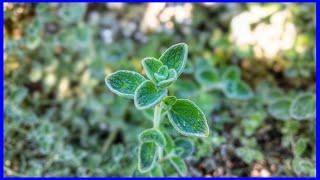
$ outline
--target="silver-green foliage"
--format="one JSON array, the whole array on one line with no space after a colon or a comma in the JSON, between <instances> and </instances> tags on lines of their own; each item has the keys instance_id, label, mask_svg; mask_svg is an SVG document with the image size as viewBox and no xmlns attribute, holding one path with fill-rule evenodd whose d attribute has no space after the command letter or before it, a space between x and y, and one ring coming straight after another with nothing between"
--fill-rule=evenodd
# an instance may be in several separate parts
<instances>
[{"instance_id":1,"label":"silver-green foliage","mask_svg":"<svg viewBox=\"0 0 320 180\"><path fill-rule=\"evenodd\" d=\"M193 144L187 139L180 139L175 142L168 135L161 131L160 127L160 121L164 113L167 114L169 120L173 127L181 134L186 136L205 137L209 136L209 129L205 115L199 107L193 102L187 99L178 99L174 96L168 96L168 88L178 77L183 71L187 60L188 46L184 43L180 43L172 46L165 51L159 59L152 57L147 57L142 60L142 66L148 79L136 72L127 70L120 70L107 76L105 80L107 87L113 92L120 96L128 98L134 99L134 103L137 109L142 110L148 110L153 108L153 128L141 132L139 136L138 165L138 170L142 173L150 173L151 176L164 176L161 167L163 162L170 162L179 175L184 176L187 174L187 168L183 159L191 155L193 151Z\"/></svg>"},{"instance_id":2,"label":"silver-green foliage","mask_svg":"<svg viewBox=\"0 0 320 180\"><path fill-rule=\"evenodd\" d=\"M314 94L310 93L303 93L296 95L296 96L292 101L288 98L277 98L269 104L268 109L269 113L275 118L281 120L287 120L291 119L300 120L309 120L315 117L316 103L316 98Z\"/></svg>"}]
</instances>

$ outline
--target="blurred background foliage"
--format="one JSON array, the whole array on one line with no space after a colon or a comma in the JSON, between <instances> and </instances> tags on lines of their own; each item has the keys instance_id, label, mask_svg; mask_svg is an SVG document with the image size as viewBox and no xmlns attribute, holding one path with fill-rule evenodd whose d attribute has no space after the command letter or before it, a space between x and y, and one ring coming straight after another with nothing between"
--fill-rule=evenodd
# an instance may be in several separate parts
<instances>
[{"instance_id":1,"label":"blurred background foliage","mask_svg":"<svg viewBox=\"0 0 320 180\"><path fill-rule=\"evenodd\" d=\"M189 176L315 176L315 170L315 8L314 4L218 4L214 3L196 4L174 4L162 3L140 4L55 4L18 4L6 3L4 11L5 50L4 54L5 96L5 141L5 176L141 176L136 170L137 158L137 133L144 129L151 127L150 112L137 111L131 101L116 96L105 88L104 77L111 72L121 69L129 69L143 73L140 61L147 56L159 57L160 53L171 45L180 42L186 42L189 46L188 65L180 80L169 90L179 97L192 99L205 111L211 130L210 137L202 139L191 139L196 147L193 155L186 160ZM212 86L221 78L239 78L252 92L249 98L240 95L228 96ZM293 100L306 94L312 96L311 104L303 100L302 106L306 105L309 115L304 118L297 118L288 112L288 107ZM174 131L165 118L162 125L168 129L170 134L176 138L182 137ZM222 77L230 68L237 74ZM175 172L166 171L166 176L176 176Z\"/></svg>"}]
</instances>

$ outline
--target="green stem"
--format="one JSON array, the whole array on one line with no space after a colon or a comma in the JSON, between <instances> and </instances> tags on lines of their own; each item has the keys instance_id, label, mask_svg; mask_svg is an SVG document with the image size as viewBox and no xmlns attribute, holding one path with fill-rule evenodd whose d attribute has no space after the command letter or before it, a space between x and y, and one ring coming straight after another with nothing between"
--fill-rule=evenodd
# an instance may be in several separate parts
<instances>
[{"instance_id":1,"label":"green stem","mask_svg":"<svg viewBox=\"0 0 320 180\"><path fill-rule=\"evenodd\" d=\"M115 129L108 137L104 144L102 148L102 154L105 154L108 150L111 144L115 138L118 132L118 129Z\"/></svg>"},{"instance_id":2,"label":"green stem","mask_svg":"<svg viewBox=\"0 0 320 180\"><path fill-rule=\"evenodd\" d=\"M153 126L155 129L159 129L161 117L161 113L162 107L161 103L157 105L156 104L154 111ZM160 147L159 152L159 159L162 159L163 155L163 150L160 146L159 149Z\"/></svg>"},{"instance_id":3,"label":"green stem","mask_svg":"<svg viewBox=\"0 0 320 180\"><path fill-rule=\"evenodd\" d=\"M162 108L160 104L159 104L155 106L154 113L153 124L154 128L159 129L160 122L161 118L161 110Z\"/></svg>"},{"instance_id":4,"label":"green stem","mask_svg":"<svg viewBox=\"0 0 320 180\"><path fill-rule=\"evenodd\" d=\"M164 157L161 157L159 161L159 163L161 163L166 160L169 159L175 155L172 153L169 154Z\"/></svg>"}]
</instances>

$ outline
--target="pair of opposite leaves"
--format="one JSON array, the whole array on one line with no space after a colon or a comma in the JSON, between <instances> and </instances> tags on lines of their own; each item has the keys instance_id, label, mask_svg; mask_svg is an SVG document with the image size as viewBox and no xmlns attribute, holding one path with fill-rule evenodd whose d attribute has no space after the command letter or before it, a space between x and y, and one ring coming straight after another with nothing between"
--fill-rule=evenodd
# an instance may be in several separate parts
<instances>
[{"instance_id":1,"label":"pair of opposite leaves","mask_svg":"<svg viewBox=\"0 0 320 180\"><path fill-rule=\"evenodd\" d=\"M303 93L299 95L293 100L293 101L288 98L279 98L270 103L268 107L268 111L271 115L277 119L282 120L288 120L291 118L298 120L302 120L309 119L313 118L315 116L316 104L316 98L314 94L310 93Z\"/></svg>"},{"instance_id":2,"label":"pair of opposite leaves","mask_svg":"<svg viewBox=\"0 0 320 180\"><path fill-rule=\"evenodd\" d=\"M162 172L161 167L156 167L160 164L156 164L157 158L159 155L161 148L165 150L169 155L173 150L175 155L174 155L168 159L170 162L181 176L186 175L187 169L185 164L182 158L185 158L191 155L193 151L193 145L189 140L181 138L174 141L167 135L162 134L160 130L152 128L153 129L148 129L139 134L139 139L140 143L138 157L138 168L140 172L146 172L150 171L153 175L153 171L160 168Z\"/></svg>"},{"instance_id":3,"label":"pair of opposite leaves","mask_svg":"<svg viewBox=\"0 0 320 180\"><path fill-rule=\"evenodd\" d=\"M223 73L221 79L219 73L216 69L206 66L202 66L204 67L201 67L196 71L195 78L200 84L208 90L215 89L220 89L228 98L240 100L247 100L253 97L253 93L251 89L245 82L240 79L241 75L241 72L239 68L235 66L231 66L226 69Z\"/></svg>"},{"instance_id":4,"label":"pair of opposite leaves","mask_svg":"<svg viewBox=\"0 0 320 180\"><path fill-rule=\"evenodd\" d=\"M134 71L122 70L113 73L106 77L106 84L111 91L121 96L133 99L136 107L141 110L153 107L164 99L166 105L169 105L168 109L168 117L173 126L182 134L201 137L206 137L209 133L209 128L204 113L191 101L187 99L177 99L171 96L165 97L167 94L167 87L176 80L179 75L181 74L186 63L188 48L185 43L179 43L168 48L161 56L158 61L156 58L147 58L143 59L142 64L147 76L151 80L146 80L145 77Z\"/></svg>"}]
</instances>

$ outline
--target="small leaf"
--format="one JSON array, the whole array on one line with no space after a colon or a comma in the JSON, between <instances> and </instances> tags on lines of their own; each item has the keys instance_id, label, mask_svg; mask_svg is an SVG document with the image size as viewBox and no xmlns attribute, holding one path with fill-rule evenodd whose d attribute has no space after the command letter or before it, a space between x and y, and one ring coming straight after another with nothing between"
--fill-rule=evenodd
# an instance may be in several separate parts
<instances>
[{"instance_id":1,"label":"small leaf","mask_svg":"<svg viewBox=\"0 0 320 180\"><path fill-rule=\"evenodd\" d=\"M218 73L215 69L211 68L201 68L200 70L196 71L196 73L195 77L198 82L203 86L209 88L213 88L217 87L218 88L220 84L219 74Z\"/></svg>"},{"instance_id":2,"label":"small leaf","mask_svg":"<svg viewBox=\"0 0 320 180\"><path fill-rule=\"evenodd\" d=\"M189 61L188 60L183 71L183 73L188 74L192 74L194 72L194 68L192 63Z\"/></svg>"},{"instance_id":3,"label":"small leaf","mask_svg":"<svg viewBox=\"0 0 320 180\"><path fill-rule=\"evenodd\" d=\"M141 172L137 169L135 169L132 175L134 177L151 177L151 176L149 172L145 172L143 173Z\"/></svg>"},{"instance_id":4,"label":"small leaf","mask_svg":"<svg viewBox=\"0 0 320 180\"><path fill-rule=\"evenodd\" d=\"M164 176L162 168L158 163L150 172L151 177L163 177Z\"/></svg>"},{"instance_id":5,"label":"small leaf","mask_svg":"<svg viewBox=\"0 0 320 180\"><path fill-rule=\"evenodd\" d=\"M299 175L305 174L307 175L314 176L315 174L315 169L316 169L312 162L309 160L296 157L295 157L292 162L292 166L295 173L297 173Z\"/></svg>"},{"instance_id":6,"label":"small leaf","mask_svg":"<svg viewBox=\"0 0 320 180\"><path fill-rule=\"evenodd\" d=\"M290 113L289 113L291 102L289 99L278 99L271 103L268 107L268 111L274 118L282 120L286 120L290 119Z\"/></svg>"},{"instance_id":7,"label":"small leaf","mask_svg":"<svg viewBox=\"0 0 320 180\"><path fill-rule=\"evenodd\" d=\"M174 167L176 169L180 176L186 176L187 172L187 167L184 161L179 157L175 156L171 158L170 157L170 162Z\"/></svg>"},{"instance_id":8,"label":"small leaf","mask_svg":"<svg viewBox=\"0 0 320 180\"><path fill-rule=\"evenodd\" d=\"M227 81L225 85L224 92L228 98L240 100L247 100L253 97L253 93L251 89L245 82L241 81Z\"/></svg>"},{"instance_id":9,"label":"small leaf","mask_svg":"<svg viewBox=\"0 0 320 180\"><path fill-rule=\"evenodd\" d=\"M155 73L155 75L154 75L157 82L159 82L164 80L168 77L166 76L165 76L159 73Z\"/></svg>"},{"instance_id":10,"label":"small leaf","mask_svg":"<svg viewBox=\"0 0 320 180\"><path fill-rule=\"evenodd\" d=\"M316 102L316 96L310 93L305 93L301 95L300 95L293 101L291 106L290 109L290 115L295 119L299 120L310 119L314 117L315 116Z\"/></svg>"},{"instance_id":11,"label":"small leaf","mask_svg":"<svg viewBox=\"0 0 320 180\"><path fill-rule=\"evenodd\" d=\"M241 73L240 69L236 66L231 66L229 67L225 70L225 71L222 76L222 79L225 81L239 81L241 77Z\"/></svg>"},{"instance_id":12,"label":"small leaf","mask_svg":"<svg viewBox=\"0 0 320 180\"><path fill-rule=\"evenodd\" d=\"M221 96L217 93L221 93L219 92L215 93L217 94L209 93L202 94L199 96L197 96L192 99L195 103L199 105L200 109L205 113L206 117L210 117L210 115L214 109L219 109L219 108L221 105Z\"/></svg>"},{"instance_id":13,"label":"small leaf","mask_svg":"<svg viewBox=\"0 0 320 180\"><path fill-rule=\"evenodd\" d=\"M156 79L158 82L164 80L168 78L169 74L169 70L167 66L165 65L164 65L160 67L158 71L158 73L157 71L154 75Z\"/></svg>"},{"instance_id":14,"label":"small leaf","mask_svg":"<svg viewBox=\"0 0 320 180\"><path fill-rule=\"evenodd\" d=\"M162 89L164 90L157 89L156 85L151 81L150 80L143 82L136 90L134 100L135 106L139 109L146 109L151 107L155 105L161 101L164 96L166 96L167 92L167 90Z\"/></svg>"},{"instance_id":15,"label":"small leaf","mask_svg":"<svg viewBox=\"0 0 320 180\"><path fill-rule=\"evenodd\" d=\"M190 140L184 138L180 138L175 141L175 151L178 156L182 158L184 158L188 157L193 153L194 149L194 147Z\"/></svg>"},{"instance_id":16,"label":"small leaf","mask_svg":"<svg viewBox=\"0 0 320 180\"><path fill-rule=\"evenodd\" d=\"M83 3L69 3L65 4L62 4L62 5L58 10L57 14L60 19L63 23L70 24L72 23L81 21L86 11L87 7L87 5Z\"/></svg>"},{"instance_id":17,"label":"small leaf","mask_svg":"<svg viewBox=\"0 0 320 180\"><path fill-rule=\"evenodd\" d=\"M186 80L177 80L172 88L173 91L176 96L176 97L183 98L188 98L197 94L199 90L198 86L193 81L185 79Z\"/></svg>"},{"instance_id":18,"label":"small leaf","mask_svg":"<svg viewBox=\"0 0 320 180\"><path fill-rule=\"evenodd\" d=\"M167 79L165 80L160 81L157 86L161 88L163 88L167 87L173 83L173 82L177 80L177 74L175 70L174 69L170 69L169 74Z\"/></svg>"},{"instance_id":19,"label":"small leaf","mask_svg":"<svg viewBox=\"0 0 320 180\"><path fill-rule=\"evenodd\" d=\"M198 106L197 106L191 101L187 99L178 99L174 105L173 105L168 114L168 117L171 123L175 129L183 135L190 136L207 137L209 134L209 129L206 118L204 114L200 109Z\"/></svg>"},{"instance_id":20,"label":"small leaf","mask_svg":"<svg viewBox=\"0 0 320 180\"><path fill-rule=\"evenodd\" d=\"M163 101L163 110L165 111L169 110L172 106L177 100L178 99L174 96L168 96L164 98Z\"/></svg>"},{"instance_id":21,"label":"small leaf","mask_svg":"<svg viewBox=\"0 0 320 180\"><path fill-rule=\"evenodd\" d=\"M165 150L167 154L171 153L173 151L174 147L174 142L170 135L168 133L164 133L164 134L166 141L166 145Z\"/></svg>"},{"instance_id":22,"label":"small leaf","mask_svg":"<svg viewBox=\"0 0 320 180\"><path fill-rule=\"evenodd\" d=\"M244 161L245 163L250 164L254 161L261 161L263 160L263 156L261 152L257 150L245 147L238 147L240 148L236 148L236 155Z\"/></svg>"},{"instance_id":23,"label":"small leaf","mask_svg":"<svg viewBox=\"0 0 320 180\"><path fill-rule=\"evenodd\" d=\"M175 177L179 176L179 175L175 169L175 168L170 161L170 159L163 159L165 160L161 161L161 166L164 173L166 177Z\"/></svg>"},{"instance_id":24,"label":"small leaf","mask_svg":"<svg viewBox=\"0 0 320 180\"><path fill-rule=\"evenodd\" d=\"M158 152L158 148L156 144L153 142L145 142L141 144L140 144L138 152L138 170L143 173L146 172L150 171L155 165L156 160Z\"/></svg>"},{"instance_id":25,"label":"small leaf","mask_svg":"<svg viewBox=\"0 0 320 180\"><path fill-rule=\"evenodd\" d=\"M295 156L299 156L300 157L302 155L306 148L307 144L307 140L303 138L300 138L296 143L295 145L294 143L294 152Z\"/></svg>"},{"instance_id":26,"label":"small leaf","mask_svg":"<svg viewBox=\"0 0 320 180\"><path fill-rule=\"evenodd\" d=\"M139 134L139 141L142 142L154 142L158 145L162 147L165 147L166 145L166 141L164 135L159 130L155 129L151 128L153 129L148 129L143 131L143 132Z\"/></svg>"},{"instance_id":27,"label":"small leaf","mask_svg":"<svg viewBox=\"0 0 320 180\"><path fill-rule=\"evenodd\" d=\"M129 98L133 98L134 96L134 94L137 88L140 84L145 81L145 78L137 72L124 70L120 70L109 75L105 78L105 82L108 88L113 92L120 96L126 97Z\"/></svg>"},{"instance_id":28,"label":"small leaf","mask_svg":"<svg viewBox=\"0 0 320 180\"><path fill-rule=\"evenodd\" d=\"M186 63L188 51L188 47L187 44L183 43L178 43L180 44L176 44L170 47L163 53L159 59L160 61L170 69L175 69L178 75L179 76L182 72Z\"/></svg>"},{"instance_id":29,"label":"small leaf","mask_svg":"<svg viewBox=\"0 0 320 180\"><path fill-rule=\"evenodd\" d=\"M267 104L271 104L273 102L284 96L284 93L279 89L271 89L264 98L264 100Z\"/></svg>"},{"instance_id":30,"label":"small leaf","mask_svg":"<svg viewBox=\"0 0 320 180\"><path fill-rule=\"evenodd\" d=\"M148 58L144 58L141 63L142 63L142 65L147 77L151 80L155 82L157 81L154 75L159 70L161 66L163 66L162 62L159 60L155 58L151 57L146 57Z\"/></svg>"}]
</instances>

